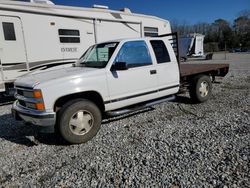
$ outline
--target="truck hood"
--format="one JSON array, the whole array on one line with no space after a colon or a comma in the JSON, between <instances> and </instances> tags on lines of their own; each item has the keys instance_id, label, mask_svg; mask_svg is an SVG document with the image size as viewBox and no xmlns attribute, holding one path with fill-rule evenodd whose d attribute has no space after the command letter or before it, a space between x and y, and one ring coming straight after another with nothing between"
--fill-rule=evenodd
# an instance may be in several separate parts
<instances>
[{"instance_id":1,"label":"truck hood","mask_svg":"<svg viewBox=\"0 0 250 188\"><path fill-rule=\"evenodd\" d=\"M64 68L53 70L49 70L31 73L21 77L16 80L15 83L16 86L20 86L25 87L32 88L39 84L40 84L54 80L60 79L64 79L70 77L76 77L81 76L87 73L87 72L99 70L95 68L79 67L66 67L68 68Z\"/></svg>"}]
</instances>

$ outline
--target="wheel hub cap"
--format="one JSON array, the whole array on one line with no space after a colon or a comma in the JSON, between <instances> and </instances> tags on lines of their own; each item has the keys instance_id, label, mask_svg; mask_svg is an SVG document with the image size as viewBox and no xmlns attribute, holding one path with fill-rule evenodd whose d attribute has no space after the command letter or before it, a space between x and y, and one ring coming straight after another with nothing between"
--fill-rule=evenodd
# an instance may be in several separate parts
<instances>
[{"instance_id":1,"label":"wheel hub cap","mask_svg":"<svg viewBox=\"0 0 250 188\"><path fill-rule=\"evenodd\" d=\"M201 83L199 90L200 94L202 97L206 97L208 95L209 89L208 83L204 81L204 82Z\"/></svg>"},{"instance_id":2,"label":"wheel hub cap","mask_svg":"<svg viewBox=\"0 0 250 188\"><path fill-rule=\"evenodd\" d=\"M71 118L69 122L70 129L72 132L73 133L77 135L83 135L89 132L91 129L93 125L94 119L91 113L87 111L83 110L75 113Z\"/></svg>"}]
</instances>

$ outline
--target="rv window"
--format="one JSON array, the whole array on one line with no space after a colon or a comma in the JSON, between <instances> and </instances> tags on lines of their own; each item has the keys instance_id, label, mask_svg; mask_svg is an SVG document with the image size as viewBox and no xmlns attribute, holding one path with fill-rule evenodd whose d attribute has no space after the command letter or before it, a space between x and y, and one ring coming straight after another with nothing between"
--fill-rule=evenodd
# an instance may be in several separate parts
<instances>
[{"instance_id":1,"label":"rv window","mask_svg":"<svg viewBox=\"0 0 250 188\"><path fill-rule=\"evenodd\" d=\"M7 22L3 22L2 24L4 35L5 40L14 41L16 40L15 30L14 28L14 24L12 23Z\"/></svg>"},{"instance_id":2,"label":"rv window","mask_svg":"<svg viewBox=\"0 0 250 188\"><path fill-rule=\"evenodd\" d=\"M165 45L163 41L161 40L151 40L150 42L153 48L157 61L158 64L163 63L170 62L170 59L169 54Z\"/></svg>"},{"instance_id":3,"label":"rv window","mask_svg":"<svg viewBox=\"0 0 250 188\"><path fill-rule=\"evenodd\" d=\"M58 31L60 36L61 35L65 35L76 36L80 36L80 34L79 30L74 30L64 29L59 29Z\"/></svg>"},{"instance_id":4,"label":"rv window","mask_svg":"<svg viewBox=\"0 0 250 188\"><path fill-rule=\"evenodd\" d=\"M62 43L80 43L80 34L79 30L62 29L59 29L58 32L61 44Z\"/></svg>"},{"instance_id":5,"label":"rv window","mask_svg":"<svg viewBox=\"0 0 250 188\"><path fill-rule=\"evenodd\" d=\"M63 43L80 43L80 37L60 37L60 42Z\"/></svg>"},{"instance_id":6,"label":"rv window","mask_svg":"<svg viewBox=\"0 0 250 188\"><path fill-rule=\"evenodd\" d=\"M144 27L144 33L145 37L149 37L158 36L158 28L150 27Z\"/></svg>"}]
</instances>

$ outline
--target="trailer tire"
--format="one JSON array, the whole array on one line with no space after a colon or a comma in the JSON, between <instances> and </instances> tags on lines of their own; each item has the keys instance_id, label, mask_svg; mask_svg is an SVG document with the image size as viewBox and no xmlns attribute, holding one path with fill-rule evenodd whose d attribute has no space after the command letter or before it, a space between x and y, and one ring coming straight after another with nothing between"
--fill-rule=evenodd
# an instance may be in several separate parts
<instances>
[{"instance_id":1,"label":"trailer tire","mask_svg":"<svg viewBox=\"0 0 250 188\"><path fill-rule=\"evenodd\" d=\"M195 102L196 103L201 103L206 101L210 98L212 91L212 83L210 77L206 75L199 75L195 77L194 77L191 83L190 89L189 89L191 100Z\"/></svg>"},{"instance_id":2,"label":"trailer tire","mask_svg":"<svg viewBox=\"0 0 250 188\"><path fill-rule=\"evenodd\" d=\"M72 144L78 144L87 142L95 136L99 130L101 125L102 117L101 113L98 107L92 102L86 99L76 99L78 100L73 100L64 105L60 110L58 116L59 127L58 128L61 135L66 141Z\"/></svg>"}]
</instances>

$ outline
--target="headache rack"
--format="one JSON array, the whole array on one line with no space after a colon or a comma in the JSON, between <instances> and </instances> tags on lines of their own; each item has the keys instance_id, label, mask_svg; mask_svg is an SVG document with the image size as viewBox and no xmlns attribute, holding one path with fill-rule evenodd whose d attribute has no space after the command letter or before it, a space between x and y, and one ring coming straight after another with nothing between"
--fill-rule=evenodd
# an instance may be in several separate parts
<instances>
[{"instance_id":1,"label":"headache rack","mask_svg":"<svg viewBox=\"0 0 250 188\"><path fill-rule=\"evenodd\" d=\"M220 64L212 64L208 63L204 64L205 63L200 64L190 63L186 64L180 63L180 57L179 40L179 36L178 32L174 32L172 33L159 35L157 36L152 36L155 37L166 37L170 42L174 51L178 62L180 73L181 82L186 82L186 80L195 76L199 74L203 74L211 76L213 81L215 80L215 76L223 77L228 73L229 69L229 64L222 63Z\"/></svg>"}]
</instances>

